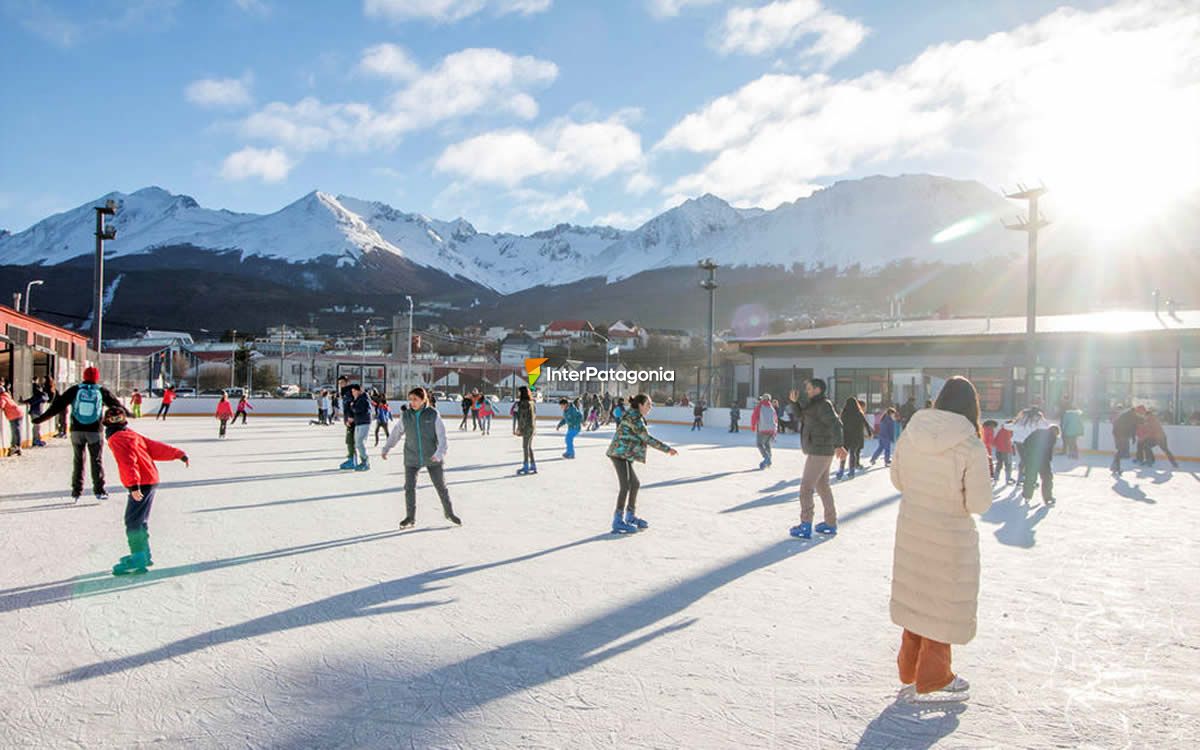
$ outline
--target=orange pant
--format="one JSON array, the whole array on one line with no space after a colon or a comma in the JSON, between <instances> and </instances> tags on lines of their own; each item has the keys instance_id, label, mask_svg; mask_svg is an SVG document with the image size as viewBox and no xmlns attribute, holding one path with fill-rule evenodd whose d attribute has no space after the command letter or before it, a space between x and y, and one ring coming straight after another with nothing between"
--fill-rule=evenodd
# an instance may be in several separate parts
<instances>
[{"instance_id":1,"label":"orange pant","mask_svg":"<svg viewBox=\"0 0 1200 750\"><path fill-rule=\"evenodd\" d=\"M901 683L908 684L915 683L916 693L928 693L942 689L951 683L955 676L951 670L951 644L939 642L921 636L904 629L900 651L897 659Z\"/></svg>"}]
</instances>

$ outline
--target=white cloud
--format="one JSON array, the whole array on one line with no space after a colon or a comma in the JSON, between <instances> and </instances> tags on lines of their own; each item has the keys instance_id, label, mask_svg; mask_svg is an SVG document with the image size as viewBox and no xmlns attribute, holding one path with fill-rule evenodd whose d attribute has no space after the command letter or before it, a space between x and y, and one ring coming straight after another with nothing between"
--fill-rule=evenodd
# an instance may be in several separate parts
<instances>
[{"instance_id":1,"label":"white cloud","mask_svg":"<svg viewBox=\"0 0 1200 750\"><path fill-rule=\"evenodd\" d=\"M664 195L714 193L739 204L769 205L800 196L821 180L897 159L925 165L934 157L954 160L957 171L992 181L1035 176L1068 181L1087 174L1108 185L1118 173L1138 184L1200 173L1200 146L1194 136L1200 129L1200 17L1182 4L1154 0L1128 0L1091 13L1063 7L1033 23L983 38L931 46L903 67L840 80L824 75L767 75L685 117L670 130L655 149L712 154L706 165L664 187ZM1149 179L1152 165L1159 179Z\"/></svg>"},{"instance_id":2,"label":"white cloud","mask_svg":"<svg viewBox=\"0 0 1200 750\"><path fill-rule=\"evenodd\" d=\"M421 71L420 65L416 62L404 48L394 44L385 43L370 47L363 51L358 67L359 70L369 74L404 81L411 80L419 76Z\"/></svg>"},{"instance_id":3,"label":"white cloud","mask_svg":"<svg viewBox=\"0 0 1200 750\"><path fill-rule=\"evenodd\" d=\"M659 181L654 177L644 172L638 172L630 176L626 184L625 188L628 193L641 196L659 186Z\"/></svg>"},{"instance_id":4,"label":"white cloud","mask_svg":"<svg viewBox=\"0 0 1200 750\"><path fill-rule=\"evenodd\" d=\"M647 0L647 5L650 12L653 16L660 18L674 17L679 15L685 8L695 6L701 6L712 5L722 0Z\"/></svg>"},{"instance_id":5,"label":"white cloud","mask_svg":"<svg viewBox=\"0 0 1200 750\"><path fill-rule=\"evenodd\" d=\"M265 182L278 182L285 179L295 164L282 149L275 148L267 150L248 147L229 155L224 161L221 170L221 176L227 180L236 181L257 178Z\"/></svg>"},{"instance_id":6,"label":"white cloud","mask_svg":"<svg viewBox=\"0 0 1200 750\"><path fill-rule=\"evenodd\" d=\"M528 189L519 189L510 192L507 197L516 203L513 212L519 216L538 223L561 223L587 212L589 207L580 190L574 190L562 195Z\"/></svg>"},{"instance_id":7,"label":"white cloud","mask_svg":"<svg viewBox=\"0 0 1200 750\"><path fill-rule=\"evenodd\" d=\"M241 122L241 131L244 136L282 145L297 151L311 151L335 148L353 151L392 146L407 133L470 115L502 113L529 120L538 114L538 105L529 92L546 86L557 77L558 68L551 62L528 56L517 57L495 49L466 49L447 56L433 69L416 72L415 76L389 97L381 108L360 102L325 103L314 97L307 97L294 103L271 102ZM384 66L385 60L394 66L398 59L390 51L381 55L369 55L364 55Z\"/></svg>"},{"instance_id":8,"label":"white cloud","mask_svg":"<svg viewBox=\"0 0 1200 750\"><path fill-rule=\"evenodd\" d=\"M269 15L271 8L264 0L234 0L236 6L242 11L263 16Z\"/></svg>"},{"instance_id":9,"label":"white cloud","mask_svg":"<svg viewBox=\"0 0 1200 750\"><path fill-rule=\"evenodd\" d=\"M621 229L635 229L654 216L654 211L649 209L628 212L616 211L597 216L592 220L591 224L609 226Z\"/></svg>"},{"instance_id":10,"label":"white cloud","mask_svg":"<svg viewBox=\"0 0 1200 750\"><path fill-rule=\"evenodd\" d=\"M215 108L237 108L247 106L253 101L249 90L251 77L247 75L239 79L203 79L195 81L188 85L185 90L185 96L188 101L199 106Z\"/></svg>"},{"instance_id":11,"label":"white cloud","mask_svg":"<svg viewBox=\"0 0 1200 750\"><path fill-rule=\"evenodd\" d=\"M451 145L439 156L435 168L440 172L453 174L469 182L502 184L512 187L534 177L558 177L572 175L600 179L616 173L639 170L644 162L640 139L621 119L615 117L608 120L580 123L568 120L559 120L537 131L514 129L485 133Z\"/></svg>"},{"instance_id":12,"label":"white cloud","mask_svg":"<svg viewBox=\"0 0 1200 750\"><path fill-rule=\"evenodd\" d=\"M853 52L867 35L867 28L858 21L844 17L823 7L819 0L777 0L761 7L738 7L728 10L718 33L717 48L724 54L738 53L752 55L760 55L796 46L803 40L815 37L814 41L805 51L805 55L820 58L826 68Z\"/></svg>"},{"instance_id":13,"label":"white cloud","mask_svg":"<svg viewBox=\"0 0 1200 750\"><path fill-rule=\"evenodd\" d=\"M364 13L369 17L379 17L394 21L421 19L444 23L453 23L486 10L498 15L515 14L529 15L546 11L551 7L553 0L364 0Z\"/></svg>"}]
</instances>

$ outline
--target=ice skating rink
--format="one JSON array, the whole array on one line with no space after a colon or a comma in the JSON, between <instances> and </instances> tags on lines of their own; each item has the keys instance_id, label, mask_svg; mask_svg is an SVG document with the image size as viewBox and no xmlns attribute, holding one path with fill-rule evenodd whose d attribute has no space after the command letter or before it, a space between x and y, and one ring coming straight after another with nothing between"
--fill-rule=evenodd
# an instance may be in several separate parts
<instances>
[{"instance_id":1,"label":"ice skating rink","mask_svg":"<svg viewBox=\"0 0 1200 750\"><path fill-rule=\"evenodd\" d=\"M123 505L112 457L106 457L112 500L68 504L69 448L63 440L0 463L0 747L400 748L1195 748L1200 739L1200 464L1129 472L1115 484L1100 456L1081 463L1058 460L1057 507L1027 506L1003 489L981 523L983 572L978 639L955 651L955 668L974 684L969 703L918 710L896 700L895 656L901 633L888 619L889 576L898 498L882 468L835 486L842 518L837 539L792 541L801 455L795 435L784 437L773 469L760 472L752 434L651 424L653 432L681 449L677 459L650 451L638 509L653 528L629 538L607 534L617 482L605 455L609 432L582 434L576 461L561 460L562 435L543 423L537 441L540 475L515 477L521 446L501 420L488 438L449 427L448 483L464 528L445 523L431 486L422 478L416 530L402 532L401 454L364 473L340 473L344 432L291 419L253 418L218 442L215 419L175 418L168 422L136 421L133 428L188 450L193 467L166 463L150 526L155 567L145 576L115 579L107 572L124 550Z\"/></svg>"}]
</instances>

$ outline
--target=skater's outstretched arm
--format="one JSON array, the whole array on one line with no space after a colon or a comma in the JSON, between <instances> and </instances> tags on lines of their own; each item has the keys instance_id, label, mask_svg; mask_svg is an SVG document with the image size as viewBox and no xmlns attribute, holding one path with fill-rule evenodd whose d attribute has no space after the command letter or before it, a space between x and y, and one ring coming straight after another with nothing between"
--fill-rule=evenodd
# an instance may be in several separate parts
<instances>
[{"instance_id":1,"label":"skater's outstretched arm","mask_svg":"<svg viewBox=\"0 0 1200 750\"><path fill-rule=\"evenodd\" d=\"M448 442L444 422L438 413L435 422L435 429L437 440L437 448L431 459L435 462L439 463L443 462L448 449Z\"/></svg>"},{"instance_id":2,"label":"skater's outstretched arm","mask_svg":"<svg viewBox=\"0 0 1200 750\"><path fill-rule=\"evenodd\" d=\"M381 454L382 459L386 460L389 453L404 436L404 420L403 415L400 419L396 420L396 424L395 428L391 430L385 442L384 448Z\"/></svg>"}]
</instances>

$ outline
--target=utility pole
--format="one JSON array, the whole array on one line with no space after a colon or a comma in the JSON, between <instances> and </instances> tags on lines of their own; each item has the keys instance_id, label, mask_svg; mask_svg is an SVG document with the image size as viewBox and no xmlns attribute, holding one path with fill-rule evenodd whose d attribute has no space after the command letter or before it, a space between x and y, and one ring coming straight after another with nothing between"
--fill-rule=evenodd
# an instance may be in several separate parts
<instances>
[{"instance_id":1,"label":"utility pole","mask_svg":"<svg viewBox=\"0 0 1200 750\"><path fill-rule=\"evenodd\" d=\"M1008 199L1028 201L1028 216L1017 219L1014 223L1005 225L1009 230L1025 232L1028 236L1026 333L1025 342L1025 406L1031 406L1035 400L1034 394L1035 374L1037 363L1036 319L1037 309L1037 270L1038 232L1050 223L1039 214L1038 202L1041 196L1048 191L1044 185L1034 188L1028 188L1018 183L1017 191L1006 195Z\"/></svg>"},{"instance_id":2,"label":"utility pole","mask_svg":"<svg viewBox=\"0 0 1200 750\"><path fill-rule=\"evenodd\" d=\"M410 295L406 295L406 299L408 303L409 311L408 331L407 340L407 357L405 379L401 394L403 396L405 392L413 387L412 376L413 354L413 346L414 304L413 299Z\"/></svg>"},{"instance_id":3,"label":"utility pole","mask_svg":"<svg viewBox=\"0 0 1200 750\"><path fill-rule=\"evenodd\" d=\"M280 366L279 370L280 374L279 379L279 385L281 389L285 382L284 366L285 368L285 340L286 326L284 323L280 328Z\"/></svg>"},{"instance_id":4,"label":"utility pole","mask_svg":"<svg viewBox=\"0 0 1200 750\"><path fill-rule=\"evenodd\" d=\"M237 345L237 333L236 329L233 329L231 339L232 344L231 353L231 363L230 386L231 391L235 386L236 361Z\"/></svg>"},{"instance_id":5,"label":"utility pole","mask_svg":"<svg viewBox=\"0 0 1200 750\"><path fill-rule=\"evenodd\" d=\"M116 239L116 228L112 226L106 226L104 217L115 215L117 210L116 201L109 199L103 207L93 207L96 214L96 228L95 232L96 244L94 262L94 307L92 325L92 347L98 356L102 348L102 326L104 283L104 273L103 269L104 259L104 241Z\"/></svg>"},{"instance_id":6,"label":"utility pole","mask_svg":"<svg viewBox=\"0 0 1200 750\"><path fill-rule=\"evenodd\" d=\"M714 362L715 310L715 291L718 287L715 274L718 266L712 258L707 258L699 262L698 267L708 272L708 277L700 282L700 286L709 292L708 341L708 368L704 399L708 406L713 406L711 397Z\"/></svg>"}]
</instances>

